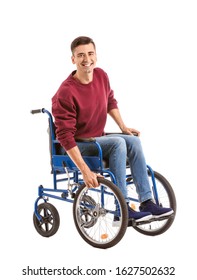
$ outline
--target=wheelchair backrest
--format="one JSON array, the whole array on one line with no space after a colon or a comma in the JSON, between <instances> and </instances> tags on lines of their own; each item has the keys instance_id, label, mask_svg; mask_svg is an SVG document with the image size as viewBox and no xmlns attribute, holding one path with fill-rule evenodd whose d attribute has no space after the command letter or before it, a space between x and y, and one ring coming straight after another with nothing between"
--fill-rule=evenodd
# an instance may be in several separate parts
<instances>
[{"instance_id":1,"label":"wheelchair backrest","mask_svg":"<svg viewBox=\"0 0 197 280\"><path fill-rule=\"evenodd\" d=\"M55 129L55 125L53 119L52 114L46 110L42 111L48 114L48 127L49 141L50 157L51 169L52 167L51 173L58 170L58 171L63 172L65 167L69 169L70 170L78 170L78 169L74 163L66 153L63 156L61 152L60 154L60 149L63 149L62 148L59 142L56 138ZM102 157L101 155L99 156L83 156L84 160L91 169L94 170L98 171L102 169ZM100 153L102 153L101 150ZM99 144L94 144L97 145Z\"/></svg>"}]
</instances>

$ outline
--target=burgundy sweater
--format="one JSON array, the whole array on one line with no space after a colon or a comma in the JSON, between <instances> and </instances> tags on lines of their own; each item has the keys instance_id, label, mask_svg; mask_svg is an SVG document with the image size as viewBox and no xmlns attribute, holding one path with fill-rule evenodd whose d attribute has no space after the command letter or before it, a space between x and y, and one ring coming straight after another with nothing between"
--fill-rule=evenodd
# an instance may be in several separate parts
<instances>
[{"instance_id":1,"label":"burgundy sweater","mask_svg":"<svg viewBox=\"0 0 197 280\"><path fill-rule=\"evenodd\" d=\"M98 137L104 135L104 129L106 122L107 114L111 109L118 108L116 99L114 98L114 94L111 88L107 74L101 68L95 68L93 74L93 81L88 84L83 84L73 78L75 71L62 83L57 92L52 99L52 113L54 117L56 130L56 136L62 146L67 150L68 150L76 146L75 138L83 138Z\"/></svg>"}]
</instances>

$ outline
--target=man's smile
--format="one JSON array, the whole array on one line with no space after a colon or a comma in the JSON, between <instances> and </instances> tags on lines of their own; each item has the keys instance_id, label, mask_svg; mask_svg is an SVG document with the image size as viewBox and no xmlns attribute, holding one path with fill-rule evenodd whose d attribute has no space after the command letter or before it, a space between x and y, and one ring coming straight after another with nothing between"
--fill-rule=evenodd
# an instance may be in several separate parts
<instances>
[{"instance_id":1,"label":"man's smile","mask_svg":"<svg viewBox=\"0 0 197 280\"><path fill-rule=\"evenodd\" d=\"M94 64L92 63L82 63L82 66L87 67L89 67Z\"/></svg>"}]
</instances>

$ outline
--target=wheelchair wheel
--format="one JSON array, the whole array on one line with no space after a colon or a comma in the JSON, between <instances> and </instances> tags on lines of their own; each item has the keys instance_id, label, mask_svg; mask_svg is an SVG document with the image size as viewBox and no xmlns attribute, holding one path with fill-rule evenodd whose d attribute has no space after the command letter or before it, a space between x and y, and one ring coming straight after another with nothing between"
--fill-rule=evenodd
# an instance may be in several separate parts
<instances>
[{"instance_id":1,"label":"wheelchair wheel","mask_svg":"<svg viewBox=\"0 0 197 280\"><path fill-rule=\"evenodd\" d=\"M57 210L52 204L46 202L39 205L37 210L41 217L42 218L41 221L38 220L34 212L33 217L33 221L35 228L39 234L43 236L44 237L49 237L55 234L57 231L59 227L60 221L59 214Z\"/></svg>"},{"instance_id":2,"label":"wheelchair wheel","mask_svg":"<svg viewBox=\"0 0 197 280\"><path fill-rule=\"evenodd\" d=\"M125 200L120 190L111 182L107 180L102 178L98 178L100 185L98 188L88 188L85 184L80 187L77 192L75 198L73 205L73 214L74 220L77 230L83 239L89 244L94 247L105 249L111 247L115 245L121 240L125 233L127 228L128 222L128 211Z\"/></svg>"},{"instance_id":3,"label":"wheelchair wheel","mask_svg":"<svg viewBox=\"0 0 197 280\"><path fill-rule=\"evenodd\" d=\"M172 224L174 220L176 212L176 200L174 192L170 184L160 173L156 172L154 172L157 190L159 201L159 205L165 207L170 207L174 210L174 214L164 219L165 218L158 220L154 219L149 223L138 223L134 228L134 229L143 234L151 236L159 235L167 231ZM139 203L135 204L133 204L133 208L137 208L139 207ZM150 174L149 173L150 182L151 187L153 185L152 180ZM153 199L154 197L154 191L153 193Z\"/></svg>"}]
</instances>

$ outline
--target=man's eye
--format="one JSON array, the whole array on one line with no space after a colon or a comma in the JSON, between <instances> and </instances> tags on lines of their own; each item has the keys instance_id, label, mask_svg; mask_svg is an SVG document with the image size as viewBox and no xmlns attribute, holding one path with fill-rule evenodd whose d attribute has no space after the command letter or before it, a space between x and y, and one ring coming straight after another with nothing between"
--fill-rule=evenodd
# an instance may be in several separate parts
<instances>
[{"instance_id":1,"label":"man's eye","mask_svg":"<svg viewBox=\"0 0 197 280\"><path fill-rule=\"evenodd\" d=\"M83 57L83 55L81 54L79 55L77 56L79 57Z\"/></svg>"}]
</instances>

